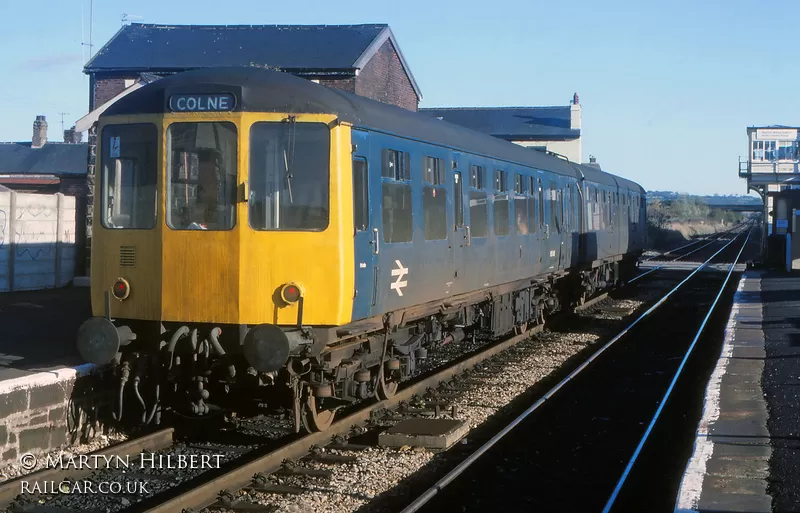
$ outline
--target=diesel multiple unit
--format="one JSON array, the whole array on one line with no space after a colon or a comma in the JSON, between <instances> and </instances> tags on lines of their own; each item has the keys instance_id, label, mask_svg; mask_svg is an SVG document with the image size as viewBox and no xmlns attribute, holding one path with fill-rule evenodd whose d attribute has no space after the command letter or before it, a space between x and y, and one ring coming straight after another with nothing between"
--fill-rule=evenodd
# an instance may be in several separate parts
<instances>
[{"instance_id":1,"label":"diesel multiple unit","mask_svg":"<svg viewBox=\"0 0 800 513\"><path fill-rule=\"evenodd\" d=\"M78 332L78 347L85 360L99 364L114 363L119 380L119 414L124 404L145 422L157 421L164 407L189 416L276 406L294 409L297 429L325 430L338 408L363 398L392 396L402 378L412 374L430 346L474 337L495 338L543 321L547 315L628 277L645 243L645 190L631 181L441 121L277 72L252 68L195 70L159 80L123 97L102 114L99 123L91 276L93 317Z\"/></svg>"}]
</instances>

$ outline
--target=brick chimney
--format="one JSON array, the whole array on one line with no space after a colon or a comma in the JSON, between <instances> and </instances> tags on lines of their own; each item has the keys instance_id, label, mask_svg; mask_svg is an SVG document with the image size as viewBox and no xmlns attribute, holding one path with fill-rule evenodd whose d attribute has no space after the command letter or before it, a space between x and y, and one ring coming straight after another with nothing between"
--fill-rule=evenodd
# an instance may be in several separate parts
<instances>
[{"instance_id":1,"label":"brick chimney","mask_svg":"<svg viewBox=\"0 0 800 513\"><path fill-rule=\"evenodd\" d=\"M82 134L76 131L74 126L69 129L64 130L64 142L70 144L76 144L82 142Z\"/></svg>"},{"instance_id":2,"label":"brick chimney","mask_svg":"<svg viewBox=\"0 0 800 513\"><path fill-rule=\"evenodd\" d=\"M32 148L40 148L44 146L47 142L47 124L46 119L44 115L37 115L33 125Z\"/></svg>"}]
</instances>

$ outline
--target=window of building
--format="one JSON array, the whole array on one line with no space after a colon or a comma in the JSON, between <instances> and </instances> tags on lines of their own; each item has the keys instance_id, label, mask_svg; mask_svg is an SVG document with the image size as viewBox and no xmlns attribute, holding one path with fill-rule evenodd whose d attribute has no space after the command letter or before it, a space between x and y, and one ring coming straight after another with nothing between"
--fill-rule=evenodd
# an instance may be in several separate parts
<instances>
[{"instance_id":1,"label":"window of building","mask_svg":"<svg viewBox=\"0 0 800 513\"><path fill-rule=\"evenodd\" d=\"M777 160L797 160L797 141L779 141L777 151Z\"/></svg>"},{"instance_id":2,"label":"window of building","mask_svg":"<svg viewBox=\"0 0 800 513\"><path fill-rule=\"evenodd\" d=\"M423 178L424 182L435 185L440 185L445 183L445 176L443 160L438 158L425 156L427 157L423 157Z\"/></svg>"},{"instance_id":3,"label":"window of building","mask_svg":"<svg viewBox=\"0 0 800 513\"><path fill-rule=\"evenodd\" d=\"M156 186L158 174L158 130L154 124L131 124L129 125L109 125L103 129L101 137L102 172L101 179L102 194L101 199L101 220L103 227L111 229L153 229L156 224Z\"/></svg>"},{"instance_id":4,"label":"window of building","mask_svg":"<svg viewBox=\"0 0 800 513\"><path fill-rule=\"evenodd\" d=\"M406 182L411 178L409 154L391 149L384 149L382 153L383 157L382 168L382 176L386 179L382 180L382 218L383 238L384 242L389 243L411 242L413 234L411 184Z\"/></svg>"},{"instance_id":5,"label":"window of building","mask_svg":"<svg viewBox=\"0 0 800 513\"><path fill-rule=\"evenodd\" d=\"M302 231L320 231L326 229L329 223L330 155L330 133L327 125L320 123L288 123L260 122L253 125L250 134L249 191L248 208L250 226L257 230ZM235 161L230 164L235 168Z\"/></svg>"},{"instance_id":6,"label":"window of building","mask_svg":"<svg viewBox=\"0 0 800 513\"><path fill-rule=\"evenodd\" d=\"M237 128L232 122L201 122L197 123L174 123L168 127L167 135L167 225L174 229L203 230L230 230L235 225L237 178ZM259 188L260 183L252 178L260 173L252 170L253 163L256 158L251 150L251 195L255 197L265 192L263 187ZM321 138L318 143L324 144L324 165L321 178L327 185L328 169L327 142L323 143ZM262 169L261 174L273 171L279 174L283 184L289 175L281 159L280 171ZM291 172L305 170L304 165L295 163L293 156L288 156ZM301 155L320 152L320 147L312 142L311 149L305 148L300 151ZM317 168L313 167L312 184L317 177ZM298 146L303 147L305 140L299 135ZM280 207L287 205L289 198L283 197ZM318 125L325 129L325 138L328 134L326 125ZM323 228L327 225L327 209ZM327 195L323 200L327 208Z\"/></svg>"}]
</instances>

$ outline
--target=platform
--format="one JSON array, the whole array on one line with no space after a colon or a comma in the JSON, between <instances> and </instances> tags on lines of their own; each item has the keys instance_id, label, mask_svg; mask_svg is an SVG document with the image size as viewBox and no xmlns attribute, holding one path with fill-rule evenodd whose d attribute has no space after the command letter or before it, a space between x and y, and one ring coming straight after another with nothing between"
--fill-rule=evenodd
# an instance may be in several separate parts
<instances>
[{"instance_id":1,"label":"platform","mask_svg":"<svg viewBox=\"0 0 800 513\"><path fill-rule=\"evenodd\" d=\"M70 402L75 397L76 383L81 377L91 375L96 369L94 365L82 363L75 344L75 338L79 325L91 316L89 289L80 286L36 291L0 293L0 465L14 460L26 452L42 452L59 447L67 441L67 413Z\"/></svg>"},{"instance_id":2,"label":"platform","mask_svg":"<svg viewBox=\"0 0 800 513\"><path fill-rule=\"evenodd\" d=\"M675 507L678 512L746 512L797 511L800 507L800 418L800 279L800 273L789 274L747 271L740 281L726 330L722 353L707 386L702 418L698 428L693 452L684 474Z\"/></svg>"}]
</instances>

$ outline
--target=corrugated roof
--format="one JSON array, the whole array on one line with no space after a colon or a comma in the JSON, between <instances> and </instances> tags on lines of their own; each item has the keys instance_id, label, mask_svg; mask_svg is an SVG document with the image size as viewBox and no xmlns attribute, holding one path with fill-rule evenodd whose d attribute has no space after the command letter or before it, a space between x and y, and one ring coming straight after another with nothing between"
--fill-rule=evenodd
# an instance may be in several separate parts
<instances>
[{"instance_id":1,"label":"corrugated roof","mask_svg":"<svg viewBox=\"0 0 800 513\"><path fill-rule=\"evenodd\" d=\"M580 129L570 129L571 110L569 106L557 106L553 107L496 107L474 108L421 108L418 112L434 117L500 138L508 140L557 140L574 139L580 137Z\"/></svg>"},{"instance_id":2,"label":"corrugated roof","mask_svg":"<svg viewBox=\"0 0 800 513\"><path fill-rule=\"evenodd\" d=\"M265 66L286 69L344 70L353 69L361 56L389 25L383 24L317 26L285 25L261 26L217 26L132 24L123 27L85 66L85 73L117 70L166 71L225 66Z\"/></svg>"},{"instance_id":3,"label":"corrugated roof","mask_svg":"<svg viewBox=\"0 0 800 513\"><path fill-rule=\"evenodd\" d=\"M49 142L40 148L32 148L30 142L15 142L10 143L0 143L0 174L39 174L62 175L85 175L87 171L88 145L85 143L73 144Z\"/></svg>"}]
</instances>

